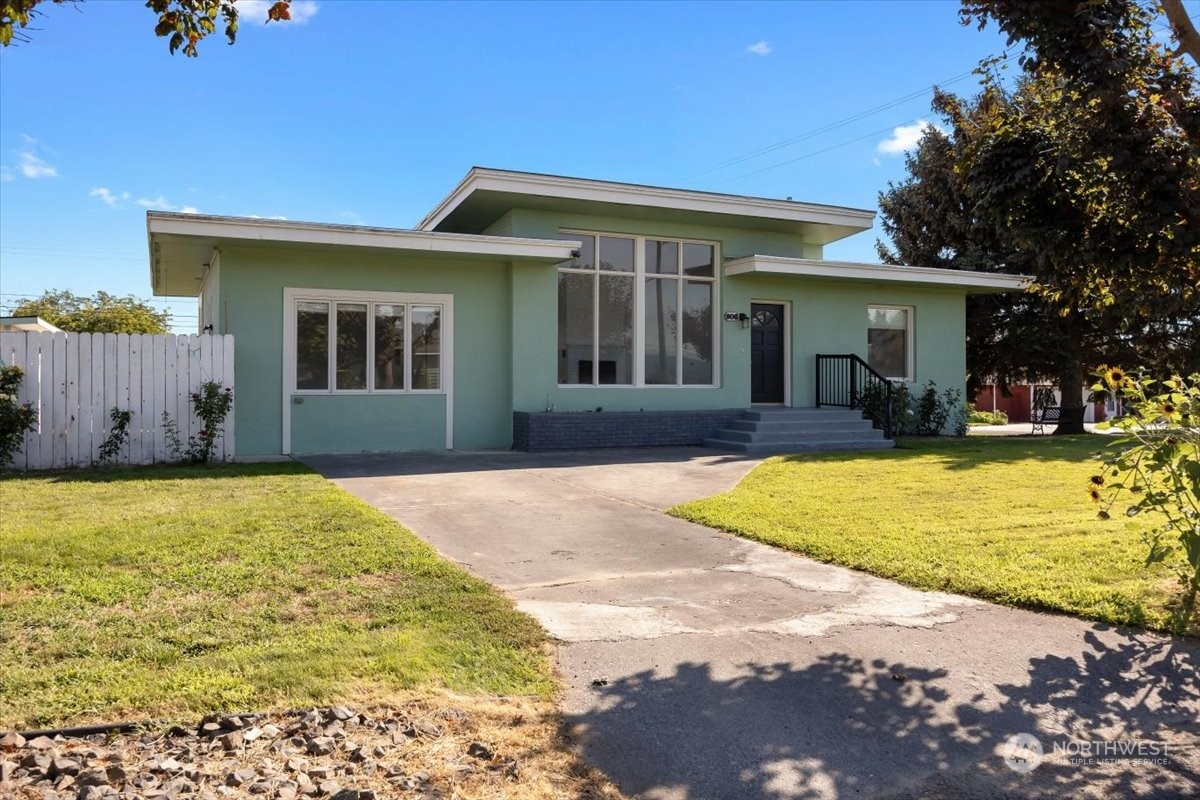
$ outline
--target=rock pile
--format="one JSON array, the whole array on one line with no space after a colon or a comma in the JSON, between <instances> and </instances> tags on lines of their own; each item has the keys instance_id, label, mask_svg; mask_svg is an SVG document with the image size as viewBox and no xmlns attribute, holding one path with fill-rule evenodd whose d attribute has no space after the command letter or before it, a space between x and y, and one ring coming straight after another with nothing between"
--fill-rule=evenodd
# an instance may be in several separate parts
<instances>
[{"instance_id":1,"label":"rock pile","mask_svg":"<svg viewBox=\"0 0 1200 800\"><path fill-rule=\"evenodd\" d=\"M392 797L440 799L448 795L429 771L413 770L412 750L436 746L439 760L452 774L491 773L497 779L511 781L519 776L516 759L499 755L485 743L446 735L448 729L469 729L467 713L455 708L442 708L432 715L417 716L404 709L391 709L369 716L342 705L333 707L274 714L216 715L205 717L193 731L175 727L167 732L73 738L38 736L28 740L14 732L0 738L0 797L37 798L41 800L97 800L101 798L212 800L223 798L367 800Z\"/></svg>"}]
</instances>

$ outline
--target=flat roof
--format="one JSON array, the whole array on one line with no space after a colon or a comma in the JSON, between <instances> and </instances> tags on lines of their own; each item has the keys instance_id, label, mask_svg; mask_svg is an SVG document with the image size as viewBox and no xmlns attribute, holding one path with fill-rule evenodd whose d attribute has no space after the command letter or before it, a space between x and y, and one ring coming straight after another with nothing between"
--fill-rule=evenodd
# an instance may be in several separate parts
<instances>
[{"instance_id":1,"label":"flat roof","mask_svg":"<svg viewBox=\"0 0 1200 800\"><path fill-rule=\"evenodd\" d=\"M910 266L902 266L753 255L724 261L725 276L763 274L777 276L809 277L858 281L872 281L942 287L955 287L965 289L969 293L987 293L1024 290L1032 280L1031 276Z\"/></svg>"},{"instance_id":2,"label":"flat roof","mask_svg":"<svg viewBox=\"0 0 1200 800\"><path fill-rule=\"evenodd\" d=\"M147 228L152 290L156 296L194 296L198 294L214 250L225 244L272 243L355 247L380 250L449 254L466 259L515 260L554 263L570 258L572 250L580 246L580 242L460 234L352 225L147 211Z\"/></svg>"},{"instance_id":3,"label":"flat roof","mask_svg":"<svg viewBox=\"0 0 1200 800\"><path fill-rule=\"evenodd\" d=\"M59 328L37 316L0 316L0 331L41 332L64 332Z\"/></svg>"},{"instance_id":4,"label":"flat roof","mask_svg":"<svg viewBox=\"0 0 1200 800\"><path fill-rule=\"evenodd\" d=\"M455 189L415 226L420 230L476 233L484 230L510 209L517 208L612 216L784 232L802 236L807 242L824 245L871 228L875 211L776 199L476 167L472 168Z\"/></svg>"}]
</instances>

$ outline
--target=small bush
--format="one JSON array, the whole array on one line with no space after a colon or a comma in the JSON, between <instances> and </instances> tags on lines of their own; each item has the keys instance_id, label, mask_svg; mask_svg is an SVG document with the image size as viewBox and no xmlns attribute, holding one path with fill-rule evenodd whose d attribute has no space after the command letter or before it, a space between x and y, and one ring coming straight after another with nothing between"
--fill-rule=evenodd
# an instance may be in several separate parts
<instances>
[{"instance_id":1,"label":"small bush","mask_svg":"<svg viewBox=\"0 0 1200 800\"><path fill-rule=\"evenodd\" d=\"M187 463L205 464L210 462L218 441L223 436L224 422L233 404L233 388L223 386L218 382L209 381L203 384L199 392L192 393L191 397L193 412L203 425L197 435L188 437L186 448L181 441L177 423L165 411L161 417L168 449L176 458Z\"/></svg>"},{"instance_id":2,"label":"small bush","mask_svg":"<svg viewBox=\"0 0 1200 800\"><path fill-rule=\"evenodd\" d=\"M1006 413L1002 410L990 411L979 410L973 406L968 405L964 410L969 425L1004 425L1008 424L1008 418Z\"/></svg>"},{"instance_id":3,"label":"small bush","mask_svg":"<svg viewBox=\"0 0 1200 800\"><path fill-rule=\"evenodd\" d=\"M109 463L116 460L129 440L129 427L131 423L133 411L129 410L122 410L114 406L110 411L110 420L112 424L104 442L99 446L99 463Z\"/></svg>"},{"instance_id":4,"label":"small bush","mask_svg":"<svg viewBox=\"0 0 1200 800\"><path fill-rule=\"evenodd\" d=\"M885 429L884 421L887 415L886 404L886 388L883 383L869 382L861 395L861 404L865 415L873 421L876 428ZM891 428L893 436L897 436L904 432L909 408L911 400L907 384L901 382L892 384Z\"/></svg>"},{"instance_id":5,"label":"small bush","mask_svg":"<svg viewBox=\"0 0 1200 800\"><path fill-rule=\"evenodd\" d=\"M930 380L919 395L914 396L906 382L893 383L892 406L891 410L893 435L898 436L908 434L931 436L946 434L960 436L965 434L967 429L967 415L962 406L960 389L949 388L939 393L935 382ZM886 389L881 383L870 383L862 393L862 406L865 414L874 421L877 427L882 428L885 415Z\"/></svg>"},{"instance_id":6,"label":"small bush","mask_svg":"<svg viewBox=\"0 0 1200 800\"><path fill-rule=\"evenodd\" d=\"M966 424L961 402L961 391L953 388L948 388L939 393L935 382L930 380L915 401L915 409L914 432L918 435L939 435L946 431L958 435L965 433Z\"/></svg>"},{"instance_id":7,"label":"small bush","mask_svg":"<svg viewBox=\"0 0 1200 800\"><path fill-rule=\"evenodd\" d=\"M10 463L21 445L24 434L37 426L37 411L31 403L18 404L17 395L25 373L19 366L1 366L0 371L0 468Z\"/></svg>"}]
</instances>

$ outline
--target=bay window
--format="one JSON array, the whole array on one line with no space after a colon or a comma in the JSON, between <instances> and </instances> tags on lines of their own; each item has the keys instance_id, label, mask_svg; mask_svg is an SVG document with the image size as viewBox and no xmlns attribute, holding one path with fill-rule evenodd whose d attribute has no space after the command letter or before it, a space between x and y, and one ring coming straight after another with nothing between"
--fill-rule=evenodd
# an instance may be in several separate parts
<instances>
[{"instance_id":1,"label":"bay window","mask_svg":"<svg viewBox=\"0 0 1200 800\"><path fill-rule=\"evenodd\" d=\"M578 256L559 265L558 348L558 381L560 385L714 385L714 306L716 302L716 249L713 244L641 237L626 237L563 231L561 238L582 241Z\"/></svg>"}]
</instances>

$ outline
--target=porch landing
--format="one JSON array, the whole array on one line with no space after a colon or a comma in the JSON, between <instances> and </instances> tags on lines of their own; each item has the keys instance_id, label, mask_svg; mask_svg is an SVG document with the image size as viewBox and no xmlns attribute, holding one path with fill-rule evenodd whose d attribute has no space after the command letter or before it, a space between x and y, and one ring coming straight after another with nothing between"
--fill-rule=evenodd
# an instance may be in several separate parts
<instances>
[{"instance_id":1,"label":"porch landing","mask_svg":"<svg viewBox=\"0 0 1200 800\"><path fill-rule=\"evenodd\" d=\"M704 439L704 447L757 455L764 455L805 452L890 449L895 441L885 438L882 431L874 428L871 421L863 417L861 411L833 408L791 408L779 406L756 406L734 419L724 428Z\"/></svg>"}]
</instances>

